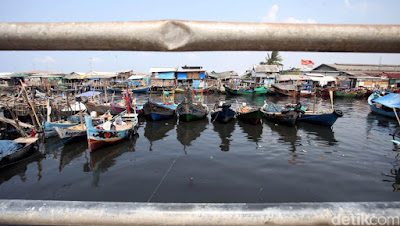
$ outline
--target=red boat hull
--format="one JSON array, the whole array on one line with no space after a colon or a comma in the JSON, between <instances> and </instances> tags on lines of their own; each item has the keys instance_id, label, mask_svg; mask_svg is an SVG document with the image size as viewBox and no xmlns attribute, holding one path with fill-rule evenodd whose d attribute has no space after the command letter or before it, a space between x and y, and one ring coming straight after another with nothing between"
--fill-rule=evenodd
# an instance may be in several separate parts
<instances>
[{"instance_id":1,"label":"red boat hull","mask_svg":"<svg viewBox=\"0 0 400 226\"><path fill-rule=\"evenodd\" d=\"M106 146L114 144L118 142L123 139L118 139L105 141L101 140L88 139L88 148L90 152L91 152L100 148Z\"/></svg>"}]
</instances>

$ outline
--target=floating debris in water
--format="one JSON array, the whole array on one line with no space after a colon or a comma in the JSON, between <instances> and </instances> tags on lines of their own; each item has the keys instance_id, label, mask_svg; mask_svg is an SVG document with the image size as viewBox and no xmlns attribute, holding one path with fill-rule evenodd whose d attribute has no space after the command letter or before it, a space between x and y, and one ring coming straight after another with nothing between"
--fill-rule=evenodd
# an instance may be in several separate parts
<instances>
[{"instance_id":1,"label":"floating debris in water","mask_svg":"<svg viewBox=\"0 0 400 226\"><path fill-rule=\"evenodd\" d=\"M210 159L214 159L214 157L212 156L210 156Z\"/></svg>"},{"instance_id":2,"label":"floating debris in water","mask_svg":"<svg viewBox=\"0 0 400 226\"><path fill-rule=\"evenodd\" d=\"M302 152L308 152L306 150L302 150Z\"/></svg>"}]
</instances>

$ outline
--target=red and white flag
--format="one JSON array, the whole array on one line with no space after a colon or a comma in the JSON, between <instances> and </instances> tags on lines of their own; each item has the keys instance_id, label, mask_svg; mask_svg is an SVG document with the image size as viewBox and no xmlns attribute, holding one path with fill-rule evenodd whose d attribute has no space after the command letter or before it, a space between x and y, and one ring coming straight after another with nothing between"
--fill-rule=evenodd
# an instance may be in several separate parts
<instances>
[{"instance_id":1,"label":"red and white flag","mask_svg":"<svg viewBox=\"0 0 400 226\"><path fill-rule=\"evenodd\" d=\"M302 58L301 63L301 65L314 65L314 63L310 60L303 60Z\"/></svg>"}]
</instances>

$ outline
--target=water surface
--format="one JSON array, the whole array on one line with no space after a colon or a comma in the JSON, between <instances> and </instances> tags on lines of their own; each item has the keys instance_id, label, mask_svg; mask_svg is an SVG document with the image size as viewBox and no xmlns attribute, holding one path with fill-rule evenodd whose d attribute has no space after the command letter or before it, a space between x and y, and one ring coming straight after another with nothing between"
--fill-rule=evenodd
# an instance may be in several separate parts
<instances>
[{"instance_id":1,"label":"water surface","mask_svg":"<svg viewBox=\"0 0 400 226\"><path fill-rule=\"evenodd\" d=\"M0 169L0 199L84 200L96 201L151 202L310 202L337 201L391 201L400 200L397 188L399 182L395 177L399 168L398 152L393 151L390 135L398 126L396 121L371 114L366 100L338 99L334 101L336 108L344 111L344 117L338 119L332 128L328 128L304 123L289 127L268 122L256 126L237 121L226 124L205 120L181 123L174 119L155 122L147 122L141 118L138 136L130 140L89 153L85 139L65 147L58 138L48 139L42 148L46 151L45 157L35 156L5 169ZM231 102L234 107L244 101L249 105L262 106L265 100L281 105L297 101L289 98L263 97L228 97L220 95L208 95L203 98L210 106L217 101L224 100ZM330 108L330 100L318 99L316 109ZM300 99L304 104L312 107L312 99ZM144 102L149 96L138 96L138 102ZM176 100L183 100L183 95L177 95Z\"/></svg>"}]
</instances>

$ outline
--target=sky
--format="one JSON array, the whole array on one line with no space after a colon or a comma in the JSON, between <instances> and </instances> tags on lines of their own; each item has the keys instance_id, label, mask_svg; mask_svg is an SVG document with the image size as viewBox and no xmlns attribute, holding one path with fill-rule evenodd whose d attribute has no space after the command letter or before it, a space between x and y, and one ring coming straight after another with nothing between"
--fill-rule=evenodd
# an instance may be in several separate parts
<instances>
[{"instance_id":1,"label":"sky","mask_svg":"<svg viewBox=\"0 0 400 226\"><path fill-rule=\"evenodd\" d=\"M339 24L400 24L400 0L327 0L323 1L309 0L284 1L270 0L249 0L243 1L219 0L185 1L181 0L163 1L154 0L150 1L116 0L112 1L96 0L71 0L67 1L45 0L0 0L0 22L96 22L119 21L146 21L172 19L179 20L205 21L242 22ZM101 51L0 51L0 72L18 72L32 70L43 70L58 71L66 73L94 71L111 71L132 70L142 72L149 72L150 67L174 67L186 65L203 66L205 70L219 72L233 70L242 73L264 60L269 51L170 52ZM387 64L400 64L400 54L362 53L327 53L305 52L279 52L283 60L284 69L300 66L301 59L312 60L317 66L323 63Z\"/></svg>"}]
</instances>

